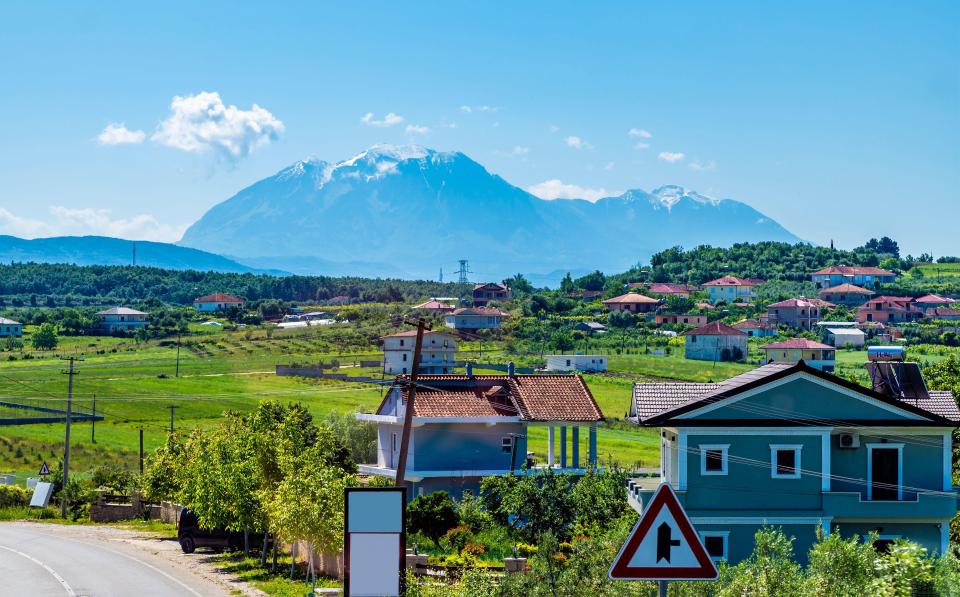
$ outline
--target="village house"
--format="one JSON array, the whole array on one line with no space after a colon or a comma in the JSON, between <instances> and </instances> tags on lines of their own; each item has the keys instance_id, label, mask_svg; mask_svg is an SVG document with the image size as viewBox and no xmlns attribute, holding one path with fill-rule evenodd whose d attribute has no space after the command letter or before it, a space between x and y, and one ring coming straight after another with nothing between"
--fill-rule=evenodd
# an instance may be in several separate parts
<instances>
[{"instance_id":1,"label":"village house","mask_svg":"<svg viewBox=\"0 0 960 597\"><path fill-rule=\"evenodd\" d=\"M933 309L944 308L955 308L957 301L954 299L933 294L929 294L918 298L913 301L914 305L921 310L926 312Z\"/></svg>"},{"instance_id":2,"label":"village house","mask_svg":"<svg viewBox=\"0 0 960 597\"><path fill-rule=\"evenodd\" d=\"M699 327L707 324L707 316L702 314L657 314L654 319L656 325L669 324L691 325Z\"/></svg>"},{"instance_id":3,"label":"village house","mask_svg":"<svg viewBox=\"0 0 960 597\"><path fill-rule=\"evenodd\" d=\"M896 274L878 267L860 266L846 266L841 265L825 267L812 273L811 278L817 289L831 288L844 284L850 284L862 287L876 289L882 284L893 283L896 279Z\"/></svg>"},{"instance_id":4,"label":"village house","mask_svg":"<svg viewBox=\"0 0 960 597\"><path fill-rule=\"evenodd\" d=\"M600 298L605 294L603 290L576 290L568 293L565 295L569 298L577 300L590 301Z\"/></svg>"},{"instance_id":5,"label":"village house","mask_svg":"<svg viewBox=\"0 0 960 597\"><path fill-rule=\"evenodd\" d=\"M755 296L753 291L754 287L764 283L760 280L747 278L741 278L734 276L725 276L702 284L708 294L710 302L714 304L721 302L731 303L743 300L749 302Z\"/></svg>"},{"instance_id":6,"label":"village house","mask_svg":"<svg viewBox=\"0 0 960 597\"><path fill-rule=\"evenodd\" d=\"M552 372L602 372L607 370L607 363L606 356L602 355L595 355L576 354L572 355L546 355L546 370Z\"/></svg>"},{"instance_id":7,"label":"village house","mask_svg":"<svg viewBox=\"0 0 960 597\"><path fill-rule=\"evenodd\" d=\"M507 313L496 308L488 307L469 307L457 309L452 312L447 314L444 319L446 326L454 329L468 331L474 331L480 329L499 329L502 319L508 316Z\"/></svg>"},{"instance_id":8,"label":"village house","mask_svg":"<svg viewBox=\"0 0 960 597\"><path fill-rule=\"evenodd\" d=\"M960 411L950 391L927 391L915 363L872 363L873 388L864 387L801 363L776 362L718 383L635 383L629 419L639 425L661 430L660 478L634 479L628 486L628 501L638 511L649 501L661 480L670 483L714 560L737 564L753 552L755 531L764 526L780 527L793 541L793 551L802 564L819 531L864 539L875 532L880 550L901 537L918 543L932 553L948 553L951 521L958 511L958 488L952 484L953 431L960 423ZM913 380L893 390L892 379Z\"/></svg>"},{"instance_id":9,"label":"village house","mask_svg":"<svg viewBox=\"0 0 960 597\"><path fill-rule=\"evenodd\" d=\"M511 367L507 375L473 375L468 364L467 375L428 375L420 377L415 399L405 480L410 498L439 490L446 491L459 500L467 489L477 496L482 478L512 474L533 474L543 470L544 463L534 463L528 454L527 433L530 426L547 427L547 467L558 473L581 474L597 465L597 424L604 416L580 375L530 375L514 374ZM395 382L374 414L356 414L358 420L376 423L378 430L377 464L359 464L360 473L395 479L405 410L408 403L408 378L400 377ZM582 445L584 439L588 442L584 451Z\"/></svg>"},{"instance_id":10,"label":"village house","mask_svg":"<svg viewBox=\"0 0 960 597\"><path fill-rule=\"evenodd\" d=\"M420 311L431 314L445 314L453 311L457 308L452 304L431 298L430 300L412 307L413 310Z\"/></svg>"},{"instance_id":11,"label":"village house","mask_svg":"<svg viewBox=\"0 0 960 597\"><path fill-rule=\"evenodd\" d=\"M860 329L855 326L859 325L854 322L830 322L820 321L817 326L823 330L826 342L837 348L860 348L864 346L866 338L866 334Z\"/></svg>"},{"instance_id":12,"label":"village house","mask_svg":"<svg viewBox=\"0 0 960 597\"><path fill-rule=\"evenodd\" d=\"M888 324L892 324L916 321L924 317L924 311L916 306L911 297L880 296L870 300L856 310L857 319L858 323L878 322Z\"/></svg>"},{"instance_id":13,"label":"village house","mask_svg":"<svg viewBox=\"0 0 960 597\"><path fill-rule=\"evenodd\" d=\"M495 283L484 283L482 284L476 284L473 290L472 297L472 302L475 307L481 307L485 306L492 301L505 301L510 300L512 295L509 287L503 284Z\"/></svg>"},{"instance_id":14,"label":"village house","mask_svg":"<svg viewBox=\"0 0 960 597\"><path fill-rule=\"evenodd\" d=\"M133 309L122 307L116 307L95 313L98 319L98 328L99 332L104 334L125 333L130 333L141 329L145 329L149 324L149 314Z\"/></svg>"},{"instance_id":15,"label":"village house","mask_svg":"<svg viewBox=\"0 0 960 597\"><path fill-rule=\"evenodd\" d=\"M690 295L698 290L698 287L692 285L682 284L660 283L652 283L647 287L647 291L651 294L664 297L675 296L688 299Z\"/></svg>"},{"instance_id":16,"label":"village house","mask_svg":"<svg viewBox=\"0 0 960 597\"><path fill-rule=\"evenodd\" d=\"M432 374L445 374L452 373L455 366L457 349L455 336L436 331L425 331L423 335L419 373ZM402 375L411 373L417 330L408 330L383 337L384 367L384 373L391 375Z\"/></svg>"},{"instance_id":17,"label":"village house","mask_svg":"<svg viewBox=\"0 0 960 597\"><path fill-rule=\"evenodd\" d=\"M835 369L836 361L836 351L835 347L807 339L791 339L786 341L769 344L762 346L766 354L766 363L778 362L795 363L802 360L809 366L824 372L832 373Z\"/></svg>"},{"instance_id":18,"label":"village house","mask_svg":"<svg viewBox=\"0 0 960 597\"><path fill-rule=\"evenodd\" d=\"M932 320L957 321L960 320L960 309L954 308L939 307L934 309L929 309L925 311L926 317Z\"/></svg>"},{"instance_id":19,"label":"village house","mask_svg":"<svg viewBox=\"0 0 960 597\"><path fill-rule=\"evenodd\" d=\"M820 299L801 297L778 302L768 305L767 314L767 322L772 325L779 326L785 326L797 329L809 330L815 327L823 312L836 306Z\"/></svg>"},{"instance_id":20,"label":"village house","mask_svg":"<svg viewBox=\"0 0 960 597\"><path fill-rule=\"evenodd\" d=\"M842 305L850 307L857 307L863 304L872 297L875 293L865 288L848 283L844 283L839 285L819 290L818 294L822 300L837 305Z\"/></svg>"},{"instance_id":21,"label":"village house","mask_svg":"<svg viewBox=\"0 0 960 597\"><path fill-rule=\"evenodd\" d=\"M602 303L610 312L619 311L624 311L632 313L647 313L655 310L661 303L661 301L638 293L628 293L607 300Z\"/></svg>"},{"instance_id":22,"label":"village house","mask_svg":"<svg viewBox=\"0 0 960 597\"><path fill-rule=\"evenodd\" d=\"M22 337L22 323L3 317L0 317L0 337Z\"/></svg>"},{"instance_id":23,"label":"village house","mask_svg":"<svg viewBox=\"0 0 960 597\"><path fill-rule=\"evenodd\" d=\"M743 319L734 324L732 327L746 333L748 337L764 337L775 336L778 332L777 327L768 323L749 318Z\"/></svg>"},{"instance_id":24,"label":"village house","mask_svg":"<svg viewBox=\"0 0 960 597\"><path fill-rule=\"evenodd\" d=\"M213 312L224 311L230 308L242 308L244 303L243 299L229 294L218 292L197 298L193 301L194 307L198 312Z\"/></svg>"},{"instance_id":25,"label":"village house","mask_svg":"<svg viewBox=\"0 0 960 597\"><path fill-rule=\"evenodd\" d=\"M574 331L579 331L587 335L604 333L608 330L604 325L598 322L580 322L573 327Z\"/></svg>"},{"instance_id":26,"label":"village house","mask_svg":"<svg viewBox=\"0 0 960 597\"><path fill-rule=\"evenodd\" d=\"M743 361L747 354L747 344L748 337L746 333L717 321L698 328L685 332L685 358L694 360L715 361Z\"/></svg>"}]
</instances>

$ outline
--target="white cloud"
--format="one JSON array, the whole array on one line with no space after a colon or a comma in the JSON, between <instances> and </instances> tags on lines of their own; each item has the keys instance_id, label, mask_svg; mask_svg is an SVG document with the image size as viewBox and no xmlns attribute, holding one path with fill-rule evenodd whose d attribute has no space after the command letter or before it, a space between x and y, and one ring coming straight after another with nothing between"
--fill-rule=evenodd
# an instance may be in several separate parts
<instances>
[{"instance_id":1,"label":"white cloud","mask_svg":"<svg viewBox=\"0 0 960 597\"><path fill-rule=\"evenodd\" d=\"M559 131L560 129L560 127L556 125L552 125L548 128L551 133L555 133Z\"/></svg>"},{"instance_id":2,"label":"white cloud","mask_svg":"<svg viewBox=\"0 0 960 597\"><path fill-rule=\"evenodd\" d=\"M602 168L607 171L612 171L615 167L615 163L613 162L609 162Z\"/></svg>"},{"instance_id":3,"label":"white cloud","mask_svg":"<svg viewBox=\"0 0 960 597\"><path fill-rule=\"evenodd\" d=\"M267 110L255 104L247 111L232 105L226 106L217 92L202 92L195 95L173 97L170 108L172 113L161 123L150 139L161 144L188 152L199 153L214 152L219 158L229 161L234 161L247 156L256 148L277 139L284 131L284 124Z\"/></svg>"},{"instance_id":4,"label":"white cloud","mask_svg":"<svg viewBox=\"0 0 960 597\"><path fill-rule=\"evenodd\" d=\"M692 162L689 166L692 170L700 172L712 171L716 169L717 165L714 160L709 160L704 162L697 160Z\"/></svg>"},{"instance_id":5,"label":"white cloud","mask_svg":"<svg viewBox=\"0 0 960 597\"><path fill-rule=\"evenodd\" d=\"M406 120L401 116L392 112L387 113L382 119L376 119L373 112L368 112L361 118L361 122L368 126L385 127L391 127L402 123Z\"/></svg>"},{"instance_id":6,"label":"white cloud","mask_svg":"<svg viewBox=\"0 0 960 597\"><path fill-rule=\"evenodd\" d=\"M564 143L569 147L580 150L583 149L593 149L593 145L587 142L578 136L571 135L564 138Z\"/></svg>"},{"instance_id":7,"label":"white cloud","mask_svg":"<svg viewBox=\"0 0 960 597\"><path fill-rule=\"evenodd\" d=\"M666 151L658 153L658 159L665 161L669 163L675 163L680 161L685 158L685 154L681 152L673 152Z\"/></svg>"},{"instance_id":8,"label":"white cloud","mask_svg":"<svg viewBox=\"0 0 960 597\"><path fill-rule=\"evenodd\" d=\"M526 156L530 151L529 147L515 146L509 153L509 155L516 156Z\"/></svg>"},{"instance_id":9,"label":"white cloud","mask_svg":"<svg viewBox=\"0 0 960 597\"><path fill-rule=\"evenodd\" d=\"M552 179L530 186L526 190L532 194L543 199L551 200L558 199L584 199L588 201L594 202L602 198L612 196L603 188L594 189L583 187L573 184L564 183L558 179Z\"/></svg>"},{"instance_id":10,"label":"white cloud","mask_svg":"<svg viewBox=\"0 0 960 597\"><path fill-rule=\"evenodd\" d=\"M459 109L460 111L465 113L482 112L496 112L500 109L494 106L482 105L478 106L462 105Z\"/></svg>"},{"instance_id":11,"label":"white cloud","mask_svg":"<svg viewBox=\"0 0 960 597\"><path fill-rule=\"evenodd\" d=\"M100 145L113 145L136 144L142 143L146 136L143 130L131 130L125 127L125 123L110 123L97 135L97 140Z\"/></svg>"},{"instance_id":12,"label":"white cloud","mask_svg":"<svg viewBox=\"0 0 960 597\"><path fill-rule=\"evenodd\" d=\"M152 214L138 214L128 219L112 217L112 210L104 209L82 208L78 209L59 206L51 206L48 211L52 217L49 221L45 221L17 216L5 209L0 208L0 233L26 238L31 238L70 235L96 235L130 239L164 242L174 242L181 238L188 225L172 226L160 222Z\"/></svg>"},{"instance_id":13,"label":"white cloud","mask_svg":"<svg viewBox=\"0 0 960 597\"><path fill-rule=\"evenodd\" d=\"M631 128L628 132L628 136L635 137L643 138L647 139L652 138L652 134L644 129Z\"/></svg>"},{"instance_id":14,"label":"white cloud","mask_svg":"<svg viewBox=\"0 0 960 597\"><path fill-rule=\"evenodd\" d=\"M460 106L459 110L465 113L472 113L473 110L471 106L467 105L464 105Z\"/></svg>"},{"instance_id":15,"label":"white cloud","mask_svg":"<svg viewBox=\"0 0 960 597\"><path fill-rule=\"evenodd\" d=\"M428 127L414 124L408 124L405 129L405 133L409 135L424 135L430 132L430 130Z\"/></svg>"},{"instance_id":16,"label":"white cloud","mask_svg":"<svg viewBox=\"0 0 960 597\"><path fill-rule=\"evenodd\" d=\"M634 148L638 150L642 150L650 148L650 144L643 142L639 142L635 144Z\"/></svg>"}]
</instances>

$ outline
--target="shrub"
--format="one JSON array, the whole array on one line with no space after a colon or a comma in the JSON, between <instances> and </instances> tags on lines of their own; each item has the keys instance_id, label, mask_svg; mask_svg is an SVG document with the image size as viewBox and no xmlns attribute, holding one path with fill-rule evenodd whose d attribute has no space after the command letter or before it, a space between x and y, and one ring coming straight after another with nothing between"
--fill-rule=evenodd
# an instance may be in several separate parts
<instances>
[{"instance_id":1,"label":"shrub","mask_svg":"<svg viewBox=\"0 0 960 597\"><path fill-rule=\"evenodd\" d=\"M438 548L440 538L451 529L457 525L458 519L454 504L446 491L439 491L428 494L417 496L407 507L408 520L411 532L419 532L430 539Z\"/></svg>"},{"instance_id":2,"label":"shrub","mask_svg":"<svg viewBox=\"0 0 960 597\"><path fill-rule=\"evenodd\" d=\"M444 538L448 547L458 553L462 552L467 544L473 541L474 536L470 528L464 525L460 525L450 529L445 533Z\"/></svg>"},{"instance_id":3,"label":"shrub","mask_svg":"<svg viewBox=\"0 0 960 597\"><path fill-rule=\"evenodd\" d=\"M18 486L12 485L0 485L0 508L15 507L23 507L29 504L30 495L26 490Z\"/></svg>"}]
</instances>

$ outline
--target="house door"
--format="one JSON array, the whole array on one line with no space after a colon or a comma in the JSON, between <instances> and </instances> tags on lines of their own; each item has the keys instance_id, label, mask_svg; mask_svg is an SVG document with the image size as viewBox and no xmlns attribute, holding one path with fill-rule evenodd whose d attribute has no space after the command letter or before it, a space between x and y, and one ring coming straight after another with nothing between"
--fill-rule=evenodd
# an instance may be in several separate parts
<instances>
[{"instance_id":1,"label":"house door","mask_svg":"<svg viewBox=\"0 0 960 597\"><path fill-rule=\"evenodd\" d=\"M899 458L899 450L892 448L873 448L871 455L872 480L872 500L881 500L894 501L898 499L898 490L900 483L898 462Z\"/></svg>"}]
</instances>

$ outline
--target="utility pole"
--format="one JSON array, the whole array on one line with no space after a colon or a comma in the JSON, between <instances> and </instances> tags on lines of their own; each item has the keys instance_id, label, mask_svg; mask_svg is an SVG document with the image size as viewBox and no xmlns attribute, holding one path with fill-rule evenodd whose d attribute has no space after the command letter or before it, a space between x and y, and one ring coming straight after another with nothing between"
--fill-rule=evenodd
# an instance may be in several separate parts
<instances>
[{"instance_id":1,"label":"utility pole","mask_svg":"<svg viewBox=\"0 0 960 597\"><path fill-rule=\"evenodd\" d=\"M96 443L95 438L96 409L96 394L94 394L93 397L92 415L91 422L91 443Z\"/></svg>"},{"instance_id":2,"label":"utility pole","mask_svg":"<svg viewBox=\"0 0 960 597\"><path fill-rule=\"evenodd\" d=\"M418 375L421 358L421 354L424 331L430 329L422 318L416 320L417 332L414 353L412 363L412 371L408 388L408 398L405 410L400 449L397 465L395 483L398 487L403 486L414 407Z\"/></svg>"},{"instance_id":3,"label":"utility pole","mask_svg":"<svg viewBox=\"0 0 960 597\"><path fill-rule=\"evenodd\" d=\"M66 489L68 484L69 475L70 436L72 413L72 399L73 377L78 373L75 369L75 365L76 356L65 357L69 362L69 370L63 373L68 374L67 406L66 411L65 436L65 441L63 463L63 469L61 507L61 517L65 519L67 516L67 493Z\"/></svg>"},{"instance_id":4,"label":"utility pole","mask_svg":"<svg viewBox=\"0 0 960 597\"><path fill-rule=\"evenodd\" d=\"M175 377L177 378L179 377L180 361L181 333L179 330L178 330L177 350L176 357L176 370Z\"/></svg>"},{"instance_id":5,"label":"utility pole","mask_svg":"<svg viewBox=\"0 0 960 597\"><path fill-rule=\"evenodd\" d=\"M139 427L139 466L140 474L143 475L144 471L144 432L143 427Z\"/></svg>"},{"instance_id":6,"label":"utility pole","mask_svg":"<svg viewBox=\"0 0 960 597\"><path fill-rule=\"evenodd\" d=\"M169 433L172 435L174 432L174 410L179 407L172 403L168 407L166 407L170 409L170 426Z\"/></svg>"},{"instance_id":7,"label":"utility pole","mask_svg":"<svg viewBox=\"0 0 960 597\"><path fill-rule=\"evenodd\" d=\"M459 275L458 282L461 284L468 284L467 274L470 273L468 260L462 259L458 261L459 265L459 269L458 273Z\"/></svg>"}]
</instances>

